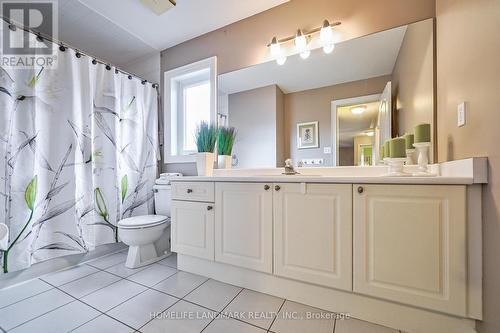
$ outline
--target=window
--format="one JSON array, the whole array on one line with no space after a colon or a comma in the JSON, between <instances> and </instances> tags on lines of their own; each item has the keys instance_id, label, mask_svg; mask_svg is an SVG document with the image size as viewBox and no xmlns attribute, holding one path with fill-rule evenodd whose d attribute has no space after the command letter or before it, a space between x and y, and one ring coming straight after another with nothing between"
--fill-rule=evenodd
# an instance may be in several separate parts
<instances>
[{"instance_id":1,"label":"window","mask_svg":"<svg viewBox=\"0 0 500 333\"><path fill-rule=\"evenodd\" d=\"M164 139L165 151L165 163L173 163L194 162L193 154L196 153L195 132L198 125L203 121L212 122L216 122L216 93L217 89L216 84L216 58L214 57L169 71L165 73L165 127Z\"/></svg>"}]
</instances>

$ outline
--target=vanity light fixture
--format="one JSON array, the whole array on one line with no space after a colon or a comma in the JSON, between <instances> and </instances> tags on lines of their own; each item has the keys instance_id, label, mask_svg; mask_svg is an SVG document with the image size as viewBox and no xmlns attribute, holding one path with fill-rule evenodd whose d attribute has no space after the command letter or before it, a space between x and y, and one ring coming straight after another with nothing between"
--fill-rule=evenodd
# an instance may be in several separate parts
<instances>
[{"instance_id":1,"label":"vanity light fixture","mask_svg":"<svg viewBox=\"0 0 500 333\"><path fill-rule=\"evenodd\" d=\"M269 44L272 58L275 58L278 65L283 65L286 61L286 56L284 56L283 57L280 43L275 36L273 38L270 44Z\"/></svg>"},{"instance_id":2,"label":"vanity light fixture","mask_svg":"<svg viewBox=\"0 0 500 333\"><path fill-rule=\"evenodd\" d=\"M308 41L313 38L313 35L319 33L320 44L323 48L323 51L327 54L331 53L334 49L335 45L335 40L332 27L342 24L339 22L330 23L328 20L324 20L322 26L303 33L302 29L298 29L295 35L284 38L278 40L277 37L273 37L271 43L267 45L270 49L271 56L279 65L283 65L286 61L286 56L283 51L281 45L293 41L296 49L302 59L306 59L310 56L311 52Z\"/></svg>"},{"instance_id":3,"label":"vanity light fixture","mask_svg":"<svg viewBox=\"0 0 500 333\"><path fill-rule=\"evenodd\" d=\"M324 20L322 27L320 31L320 37L323 47L323 51L327 54L331 53L334 49L335 46L333 38L333 30L328 20Z\"/></svg>"},{"instance_id":4,"label":"vanity light fixture","mask_svg":"<svg viewBox=\"0 0 500 333\"><path fill-rule=\"evenodd\" d=\"M357 106L350 109L350 110L352 114L359 115L365 112L366 110L366 106Z\"/></svg>"},{"instance_id":5,"label":"vanity light fixture","mask_svg":"<svg viewBox=\"0 0 500 333\"><path fill-rule=\"evenodd\" d=\"M310 55L310 51L307 47L307 40L306 36L303 35L302 30L298 29L295 38L295 44L296 48L299 53L301 58L303 59L307 59Z\"/></svg>"}]
</instances>

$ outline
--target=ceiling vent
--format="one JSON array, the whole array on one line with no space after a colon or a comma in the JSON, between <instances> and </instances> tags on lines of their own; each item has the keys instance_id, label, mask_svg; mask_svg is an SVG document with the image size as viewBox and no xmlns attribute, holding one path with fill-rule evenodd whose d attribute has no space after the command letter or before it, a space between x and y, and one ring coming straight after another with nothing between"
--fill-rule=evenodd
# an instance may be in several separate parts
<instances>
[{"instance_id":1,"label":"ceiling vent","mask_svg":"<svg viewBox=\"0 0 500 333\"><path fill-rule=\"evenodd\" d=\"M174 0L140 0L141 3L158 15L161 15L176 6L176 1Z\"/></svg>"}]
</instances>

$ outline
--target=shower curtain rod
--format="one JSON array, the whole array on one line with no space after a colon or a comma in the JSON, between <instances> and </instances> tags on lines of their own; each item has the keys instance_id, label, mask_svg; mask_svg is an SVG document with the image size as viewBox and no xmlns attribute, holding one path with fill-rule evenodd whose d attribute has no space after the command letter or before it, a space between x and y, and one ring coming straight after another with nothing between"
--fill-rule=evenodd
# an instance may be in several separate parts
<instances>
[{"instance_id":1,"label":"shower curtain rod","mask_svg":"<svg viewBox=\"0 0 500 333\"><path fill-rule=\"evenodd\" d=\"M28 27L21 26L10 21L3 16L2 15L2 20L8 24L8 29L14 30L18 28L26 32L33 34L40 41L39 39L46 40L54 44L60 45L60 50L63 51L67 48L75 51L79 58L78 54L81 56L86 56L93 59L93 64L99 63L111 67L115 66L115 73L119 72L123 74L128 75L129 78L134 77L138 79L145 84L145 83L150 82L154 88L156 88L158 94L159 83L151 82L136 75L128 72L119 68L115 65L100 59L86 52L80 50L64 42L55 39L38 31L27 28ZM13 26L15 29L10 28Z\"/></svg>"}]
</instances>

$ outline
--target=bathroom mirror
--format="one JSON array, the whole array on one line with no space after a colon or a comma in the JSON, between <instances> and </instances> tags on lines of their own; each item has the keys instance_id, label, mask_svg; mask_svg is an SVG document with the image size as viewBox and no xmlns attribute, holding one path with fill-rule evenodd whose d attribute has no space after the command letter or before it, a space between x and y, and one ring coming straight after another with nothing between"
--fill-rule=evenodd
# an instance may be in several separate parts
<instances>
[{"instance_id":1,"label":"bathroom mirror","mask_svg":"<svg viewBox=\"0 0 500 333\"><path fill-rule=\"evenodd\" d=\"M285 158L292 158L295 164L307 166L322 166L375 165L379 163L381 145L387 139L413 132L414 126L420 123L430 123L434 128L434 23L432 19L422 21L339 43L331 54L325 54L322 49L314 49L306 60L297 55L290 56L282 66L272 61L220 75L218 79L218 121L220 126L231 126L236 127L237 135L233 152L233 168L283 167ZM431 142L435 141L431 129ZM429 160L433 160L432 148Z\"/></svg>"}]
</instances>

